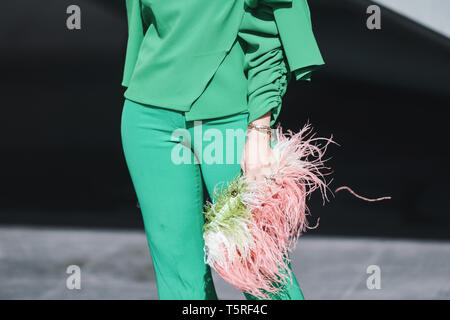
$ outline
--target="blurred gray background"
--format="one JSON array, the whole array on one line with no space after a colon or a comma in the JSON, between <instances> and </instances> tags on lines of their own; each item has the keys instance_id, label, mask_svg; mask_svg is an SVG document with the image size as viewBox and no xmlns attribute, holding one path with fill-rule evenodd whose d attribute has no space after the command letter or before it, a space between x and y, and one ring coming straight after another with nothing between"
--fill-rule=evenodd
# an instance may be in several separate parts
<instances>
[{"instance_id":1,"label":"blurred gray background","mask_svg":"<svg viewBox=\"0 0 450 320\"><path fill-rule=\"evenodd\" d=\"M357 192L369 197L392 195L392 200L368 204L341 191L324 206L316 195L309 204L314 218L320 217L320 227L302 236L294 255L294 269L307 299L450 299L450 218L447 200L449 179L448 120L450 69L450 2L443 0L340 0L310 0L314 29L327 66L315 73L311 83L292 82L285 97L280 119L283 127L298 130L308 119L321 137L332 134L341 147L332 146L329 151L335 180L331 186L349 185ZM2 110L0 118L0 299L153 299L157 297L154 276L136 198L122 153L120 137L120 120L124 89L120 86L127 38L125 3L120 0L47 0L39 2L26 0L21 2L3 1L0 5L0 56ZM82 273L81 290L66 289L66 268L72 264L80 266ZM82 30L68 30L66 8L73 3L81 7ZM381 30L370 30L366 27L367 7L373 4L381 5ZM243 299L242 295L215 276L217 290L221 299ZM381 269L381 289L367 288L367 268L374 265Z\"/></svg>"}]
</instances>

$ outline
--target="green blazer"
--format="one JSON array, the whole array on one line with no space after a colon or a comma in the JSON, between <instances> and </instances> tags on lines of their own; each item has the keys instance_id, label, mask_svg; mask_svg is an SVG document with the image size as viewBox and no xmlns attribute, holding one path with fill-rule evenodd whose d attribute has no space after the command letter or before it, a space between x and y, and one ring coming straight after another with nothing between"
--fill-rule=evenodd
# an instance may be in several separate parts
<instances>
[{"instance_id":1,"label":"green blazer","mask_svg":"<svg viewBox=\"0 0 450 320\"><path fill-rule=\"evenodd\" d=\"M292 76L297 80L310 80L311 71L324 64L312 30L309 7L306 0L126 0L129 33L122 86L128 87L124 94L126 98L140 103L184 112L187 120L197 120L220 117L248 111L250 123L272 109L272 125L276 120L280 111L283 97Z\"/></svg>"}]
</instances>

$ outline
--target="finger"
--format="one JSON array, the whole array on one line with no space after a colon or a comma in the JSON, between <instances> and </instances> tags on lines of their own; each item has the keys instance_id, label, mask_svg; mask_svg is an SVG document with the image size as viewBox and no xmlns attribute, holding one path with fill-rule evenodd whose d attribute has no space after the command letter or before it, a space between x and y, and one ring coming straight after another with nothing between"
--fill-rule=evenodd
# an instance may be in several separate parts
<instances>
[{"instance_id":1,"label":"finger","mask_svg":"<svg viewBox=\"0 0 450 320\"><path fill-rule=\"evenodd\" d=\"M246 166L247 160L247 149L245 146L241 157L241 168L243 173L245 174L247 170Z\"/></svg>"},{"instance_id":2,"label":"finger","mask_svg":"<svg viewBox=\"0 0 450 320\"><path fill-rule=\"evenodd\" d=\"M278 169L278 164L276 160L276 159L272 153L271 156L271 161L270 165L272 173L272 174L276 174Z\"/></svg>"},{"instance_id":3,"label":"finger","mask_svg":"<svg viewBox=\"0 0 450 320\"><path fill-rule=\"evenodd\" d=\"M272 163L270 167L271 174L276 174L277 172L277 165L276 163Z\"/></svg>"},{"instance_id":4,"label":"finger","mask_svg":"<svg viewBox=\"0 0 450 320\"><path fill-rule=\"evenodd\" d=\"M271 166L269 164L266 166L262 167L260 171L261 175L261 176L269 178L272 174Z\"/></svg>"},{"instance_id":5,"label":"finger","mask_svg":"<svg viewBox=\"0 0 450 320\"><path fill-rule=\"evenodd\" d=\"M258 179L258 175L257 171L254 167L250 165L247 169L247 176L250 182L251 181L256 181Z\"/></svg>"},{"instance_id":6,"label":"finger","mask_svg":"<svg viewBox=\"0 0 450 320\"><path fill-rule=\"evenodd\" d=\"M255 180L259 181L260 182L264 181L265 177L266 177L264 173L262 172L264 171L259 170L258 171L255 175Z\"/></svg>"}]
</instances>

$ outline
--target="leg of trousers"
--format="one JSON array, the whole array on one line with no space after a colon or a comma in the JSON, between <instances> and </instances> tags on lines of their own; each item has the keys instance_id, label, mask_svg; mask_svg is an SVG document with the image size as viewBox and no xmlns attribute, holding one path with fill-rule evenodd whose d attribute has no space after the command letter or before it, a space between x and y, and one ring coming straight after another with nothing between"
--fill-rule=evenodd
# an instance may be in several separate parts
<instances>
[{"instance_id":1,"label":"leg of trousers","mask_svg":"<svg viewBox=\"0 0 450 320\"><path fill-rule=\"evenodd\" d=\"M225 184L232 180L240 171L240 159L245 140L245 132L247 125L247 113L198 122L186 121L183 113L167 109L148 106L125 100L122 114L121 131L122 141L125 158L141 209L147 238L155 272L159 299L168 300L194 299L199 300L217 299L216 291L212 279L210 267L204 263L203 216L203 181L211 198L216 185ZM285 299L302 300L303 295L294 276L292 284L287 285L274 299ZM240 131L244 133L244 140L229 138L227 134ZM244 292L246 299L256 298Z\"/></svg>"}]
</instances>

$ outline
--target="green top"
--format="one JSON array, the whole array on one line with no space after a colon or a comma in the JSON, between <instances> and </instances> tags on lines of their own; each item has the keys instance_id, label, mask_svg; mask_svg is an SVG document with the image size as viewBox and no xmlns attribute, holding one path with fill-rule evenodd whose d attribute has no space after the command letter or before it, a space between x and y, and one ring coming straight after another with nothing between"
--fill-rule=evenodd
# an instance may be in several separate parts
<instances>
[{"instance_id":1,"label":"green top","mask_svg":"<svg viewBox=\"0 0 450 320\"><path fill-rule=\"evenodd\" d=\"M249 110L249 123L272 109L272 125L277 118L281 107L281 101L293 72L295 80L310 80L311 71L324 63L312 31L309 7L305 0L126 0L129 33L122 86L128 87L124 94L127 99L141 103L185 112L187 121L225 116Z\"/></svg>"}]
</instances>

